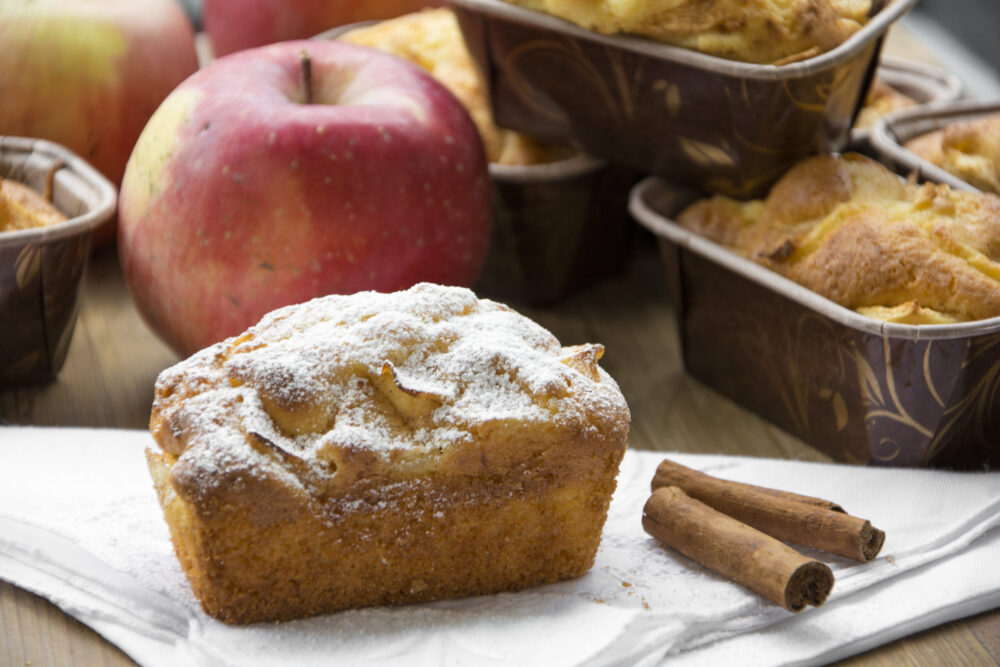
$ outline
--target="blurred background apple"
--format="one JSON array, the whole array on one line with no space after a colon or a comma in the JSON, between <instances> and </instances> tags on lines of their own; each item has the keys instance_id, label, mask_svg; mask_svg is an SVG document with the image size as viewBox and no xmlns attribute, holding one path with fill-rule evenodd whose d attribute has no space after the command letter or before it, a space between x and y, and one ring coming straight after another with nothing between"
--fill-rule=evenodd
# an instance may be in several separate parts
<instances>
[{"instance_id":1,"label":"blurred background apple","mask_svg":"<svg viewBox=\"0 0 1000 667\"><path fill-rule=\"evenodd\" d=\"M193 29L186 13L176 0L1 0L0 5L0 134L42 138L58 142L83 157L114 183L120 184L128 157L147 120L172 89L197 69ZM94 244L102 245L114 238L113 220L95 231Z\"/></svg>"},{"instance_id":2,"label":"blurred background apple","mask_svg":"<svg viewBox=\"0 0 1000 667\"><path fill-rule=\"evenodd\" d=\"M219 56L248 48L285 40L308 38L330 28L359 21L391 18L429 6L443 5L443 0L204 0L202 7L202 26L209 39L214 55Z\"/></svg>"}]
</instances>

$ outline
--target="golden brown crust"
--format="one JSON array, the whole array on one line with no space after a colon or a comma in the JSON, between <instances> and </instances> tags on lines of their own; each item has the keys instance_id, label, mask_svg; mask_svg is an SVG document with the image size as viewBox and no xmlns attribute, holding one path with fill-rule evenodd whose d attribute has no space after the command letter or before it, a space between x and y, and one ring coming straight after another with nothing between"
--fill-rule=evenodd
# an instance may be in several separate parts
<instances>
[{"instance_id":1,"label":"golden brown crust","mask_svg":"<svg viewBox=\"0 0 1000 667\"><path fill-rule=\"evenodd\" d=\"M28 186L13 180L0 178L0 232L27 229L35 227L43 227L67 220L66 216L40 194Z\"/></svg>"},{"instance_id":2,"label":"golden brown crust","mask_svg":"<svg viewBox=\"0 0 1000 667\"><path fill-rule=\"evenodd\" d=\"M804 59L832 49L854 34L866 22L872 6L869 0L522 0L507 0L514 4L551 14L603 34L630 33L724 58L755 63L783 64Z\"/></svg>"},{"instance_id":3,"label":"golden brown crust","mask_svg":"<svg viewBox=\"0 0 1000 667\"><path fill-rule=\"evenodd\" d=\"M387 52L410 61L427 70L450 90L469 112L479 131L489 162L508 165L533 165L564 159L571 155L570 150L537 141L520 133L497 127L493 121L487 95L477 69L467 49L455 16L449 8L426 9L385 21L372 26L356 28L341 35L338 39Z\"/></svg>"},{"instance_id":4,"label":"golden brown crust","mask_svg":"<svg viewBox=\"0 0 1000 667\"><path fill-rule=\"evenodd\" d=\"M972 120L955 123L940 130L917 137L906 143L906 148L915 154L945 170L977 188L989 192L1000 194L1000 113L995 113Z\"/></svg>"},{"instance_id":5,"label":"golden brown crust","mask_svg":"<svg viewBox=\"0 0 1000 667\"><path fill-rule=\"evenodd\" d=\"M514 589L582 574L593 562L628 430L628 409L616 385L596 364L604 348L592 345L563 348L549 333L502 305L476 299L468 290L421 284L404 293L333 296L274 312L245 334L207 349L160 375L150 427L163 452L148 457L178 557L207 613L230 622L282 620L358 606L409 602Z\"/></svg>"},{"instance_id":6,"label":"golden brown crust","mask_svg":"<svg viewBox=\"0 0 1000 667\"><path fill-rule=\"evenodd\" d=\"M993 195L959 192L938 184L908 185L878 163L858 155L814 157L793 168L772 190L763 202L740 203L721 196L702 201L680 213L677 223L721 243L733 246L753 260L842 305L871 316L912 323L938 323L1000 317L1000 198Z\"/></svg>"},{"instance_id":7,"label":"golden brown crust","mask_svg":"<svg viewBox=\"0 0 1000 667\"><path fill-rule=\"evenodd\" d=\"M549 483L544 491L492 485L492 493L484 496L483 479L456 479L451 490L427 484L388 488L364 500L366 507L347 516L328 519L317 513L302 513L279 522L238 507L198 519L176 495L164 509L179 559L207 613L231 623L284 620L360 606L404 603L513 590L582 575L592 566L614 481L617 458L589 478ZM255 506L266 506L266 488Z\"/></svg>"},{"instance_id":8,"label":"golden brown crust","mask_svg":"<svg viewBox=\"0 0 1000 667\"><path fill-rule=\"evenodd\" d=\"M918 105L916 100L897 90L877 77L873 82L866 97L865 103L859 113L854 125L857 128L868 128L873 126L878 119L894 111Z\"/></svg>"}]
</instances>

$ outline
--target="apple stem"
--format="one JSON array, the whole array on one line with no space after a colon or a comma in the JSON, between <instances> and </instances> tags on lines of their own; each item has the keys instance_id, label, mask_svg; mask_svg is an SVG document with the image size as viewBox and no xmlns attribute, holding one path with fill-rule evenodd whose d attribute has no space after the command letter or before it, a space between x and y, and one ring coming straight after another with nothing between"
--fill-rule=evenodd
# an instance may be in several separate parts
<instances>
[{"instance_id":1,"label":"apple stem","mask_svg":"<svg viewBox=\"0 0 1000 667\"><path fill-rule=\"evenodd\" d=\"M301 81L304 93L304 104L310 104L313 102L312 84L311 58L305 50L300 51Z\"/></svg>"}]
</instances>

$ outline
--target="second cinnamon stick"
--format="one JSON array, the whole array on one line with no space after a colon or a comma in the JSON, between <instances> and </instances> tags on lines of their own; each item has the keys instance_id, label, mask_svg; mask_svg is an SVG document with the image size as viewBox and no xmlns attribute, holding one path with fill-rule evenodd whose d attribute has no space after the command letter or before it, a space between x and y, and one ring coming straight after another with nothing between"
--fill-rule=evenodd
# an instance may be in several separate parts
<instances>
[{"instance_id":1,"label":"second cinnamon stick","mask_svg":"<svg viewBox=\"0 0 1000 667\"><path fill-rule=\"evenodd\" d=\"M796 543L817 548L863 562L873 560L881 550L885 535L868 521L845 513L838 505L823 500L716 478L681 465L667 459L658 466L652 484L653 490L666 486L677 486L690 496L733 518L752 526L774 537Z\"/></svg>"},{"instance_id":2,"label":"second cinnamon stick","mask_svg":"<svg viewBox=\"0 0 1000 667\"><path fill-rule=\"evenodd\" d=\"M688 496L679 488L671 486L656 489L644 507L642 522L647 533L692 559L793 612L801 611L807 604L819 606L827 599L834 582L832 571L824 564L806 557L779 541Z\"/></svg>"}]
</instances>

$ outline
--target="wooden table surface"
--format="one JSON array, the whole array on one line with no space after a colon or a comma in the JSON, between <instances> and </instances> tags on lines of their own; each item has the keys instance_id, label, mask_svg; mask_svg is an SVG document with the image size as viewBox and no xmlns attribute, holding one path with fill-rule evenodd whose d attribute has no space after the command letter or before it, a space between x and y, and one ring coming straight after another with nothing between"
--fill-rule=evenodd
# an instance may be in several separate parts
<instances>
[{"instance_id":1,"label":"wooden table surface","mask_svg":"<svg viewBox=\"0 0 1000 667\"><path fill-rule=\"evenodd\" d=\"M554 332L566 344L592 341L605 343L607 351L602 364L618 381L634 414L629 446L636 449L733 454L826 462L827 456L742 409L686 375L681 364L672 313L667 302L664 278L650 240L642 235L624 273L549 309L521 309ZM93 257L83 284L79 318L67 361L57 380L44 386L0 391L0 420L9 424L138 428L146 428L156 374L178 359L142 323L131 301L113 251L105 251ZM0 665L133 665L123 653L49 602L0 581ZM848 660L845 665L1000 665L1000 611L994 611L925 631Z\"/></svg>"}]
</instances>

